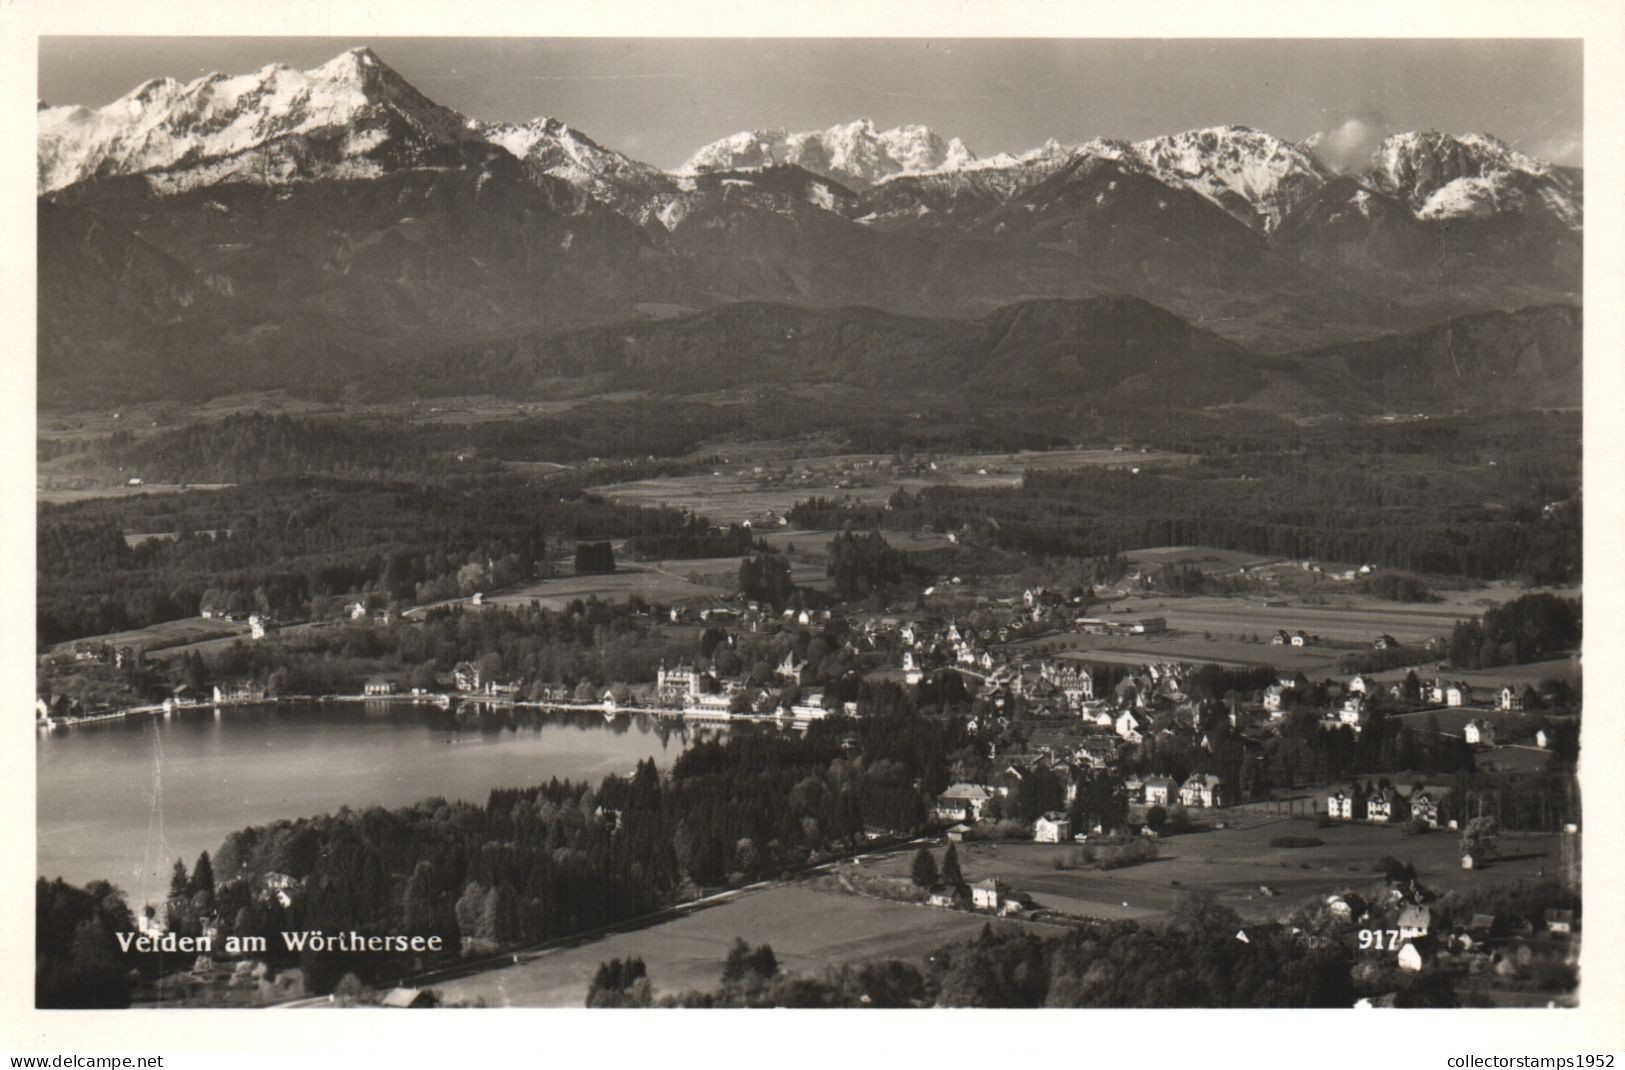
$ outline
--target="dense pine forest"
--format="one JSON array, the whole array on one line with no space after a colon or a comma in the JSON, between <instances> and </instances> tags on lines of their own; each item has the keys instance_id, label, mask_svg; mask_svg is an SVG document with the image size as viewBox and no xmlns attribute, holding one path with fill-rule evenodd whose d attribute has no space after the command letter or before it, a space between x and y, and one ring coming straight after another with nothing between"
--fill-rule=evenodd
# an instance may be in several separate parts
<instances>
[{"instance_id":1,"label":"dense pine forest","mask_svg":"<svg viewBox=\"0 0 1625 1070\"><path fill-rule=\"evenodd\" d=\"M613 537L665 537L689 548L711 547L711 529L677 510L617 506L539 478L501 472L481 477L419 482L308 477L278 478L202 494L152 495L40 507L38 523L38 640L42 645L198 614L206 591L218 591L235 609L286 618L307 618L315 601L368 588L387 600L430 601L534 579L551 551ZM129 545L126 532L174 534ZM734 545L717 539L715 549Z\"/></svg>"}]
</instances>

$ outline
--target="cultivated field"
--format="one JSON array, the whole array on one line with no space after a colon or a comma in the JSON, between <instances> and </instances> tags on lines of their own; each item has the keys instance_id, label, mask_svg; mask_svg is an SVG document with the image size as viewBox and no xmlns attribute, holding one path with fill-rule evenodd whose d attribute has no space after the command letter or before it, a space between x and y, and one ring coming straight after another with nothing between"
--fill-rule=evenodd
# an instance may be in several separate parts
<instances>
[{"instance_id":1,"label":"cultivated field","mask_svg":"<svg viewBox=\"0 0 1625 1070\"><path fill-rule=\"evenodd\" d=\"M1288 672L1301 671L1313 679L1331 674L1336 658L1351 652L1351 648L1274 646L1266 642L1255 643L1204 639L1200 636L1178 635L1154 635L1141 637L1099 636L1067 634L1028 641L1021 645L1029 648L1046 646L1060 657L1095 663L1138 665L1166 661L1196 664L1216 664L1229 667L1267 666Z\"/></svg>"},{"instance_id":2,"label":"cultivated field","mask_svg":"<svg viewBox=\"0 0 1625 1070\"><path fill-rule=\"evenodd\" d=\"M1408 645L1419 645L1436 636L1448 636L1455 621L1479 613L1448 605L1411 605L1364 599L1351 595L1327 606L1293 603L1285 606L1264 604L1265 599L1213 596L1141 598L1114 602L1115 615L1166 617L1169 629L1199 633L1210 632L1222 636L1258 634L1265 641L1278 630L1303 631L1327 640L1368 648L1379 635L1388 634Z\"/></svg>"},{"instance_id":3,"label":"cultivated field","mask_svg":"<svg viewBox=\"0 0 1625 1070\"><path fill-rule=\"evenodd\" d=\"M723 962L735 938L771 945L783 970L804 974L844 964L891 958L918 960L943 944L973 938L988 919L982 916L868 898L794 884L764 890L648 928L614 935L546 953L532 961L433 986L449 1001L470 1002L482 997L490 1006L547 1007L581 1007L596 966L612 958L642 957L657 995L718 988Z\"/></svg>"},{"instance_id":4,"label":"cultivated field","mask_svg":"<svg viewBox=\"0 0 1625 1070\"><path fill-rule=\"evenodd\" d=\"M1055 860L1069 856L1071 846L1014 842L1002 844L967 842L957 845L962 869L967 882L996 878L1032 895L1039 906L1102 918L1152 918L1167 914L1187 891L1208 890L1247 920L1272 920L1309 898L1346 890L1364 891L1382 879L1372 865L1386 854L1413 865L1423 885L1441 891L1483 883L1556 874L1562 865L1559 834L1506 834L1501 844L1503 859L1479 870L1461 870L1457 834L1445 830L1409 837L1399 828L1351 823L1318 830L1309 818L1273 818L1219 811L1215 818L1247 826L1169 836L1159 841L1160 857L1154 861L1108 871L1085 868L1056 870ZM866 872L889 876L907 876L910 858L897 856L864 867ZM1310 836L1326 841L1322 847L1273 848L1269 840L1283 835Z\"/></svg>"},{"instance_id":5,"label":"cultivated field","mask_svg":"<svg viewBox=\"0 0 1625 1070\"><path fill-rule=\"evenodd\" d=\"M883 505L899 488L914 492L928 486L1001 487L1019 486L1026 470L1064 470L1085 467L1114 467L1186 464L1195 459L1190 455L1155 452L1141 454L1103 449L1077 449L1035 452L941 455L936 458L936 470L921 474L892 470L890 454L843 454L776 460L765 457L741 462L734 457L706 472L594 487L594 492L618 502L687 508L721 524L750 520L758 523L770 513L782 515L798 502L814 497L850 500L854 504Z\"/></svg>"}]
</instances>

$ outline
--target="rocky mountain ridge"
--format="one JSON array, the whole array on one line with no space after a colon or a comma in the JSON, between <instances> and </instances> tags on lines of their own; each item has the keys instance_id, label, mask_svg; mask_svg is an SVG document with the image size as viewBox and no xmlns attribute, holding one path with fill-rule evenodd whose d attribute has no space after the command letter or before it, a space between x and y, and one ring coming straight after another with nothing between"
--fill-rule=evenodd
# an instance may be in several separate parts
<instances>
[{"instance_id":1,"label":"rocky mountain ridge","mask_svg":"<svg viewBox=\"0 0 1625 1070\"><path fill-rule=\"evenodd\" d=\"M630 158L555 118L486 124L431 101L364 48L307 72L272 65L250 75L150 81L107 107L39 109L39 355L41 390L118 389L170 392L349 378L383 360L445 353L480 338L501 349L514 339L759 301L814 310L867 305L879 314L972 320L1024 302L1133 297L1242 348L1250 360L1426 327L1460 315L1580 301L1583 178L1482 136L1401 135L1386 141L1369 173L1331 173L1305 147L1234 125L1133 142L1098 140L978 159L964 145L918 126L882 131L863 121L805 136L747 137L709 164L670 174Z\"/></svg>"}]
</instances>

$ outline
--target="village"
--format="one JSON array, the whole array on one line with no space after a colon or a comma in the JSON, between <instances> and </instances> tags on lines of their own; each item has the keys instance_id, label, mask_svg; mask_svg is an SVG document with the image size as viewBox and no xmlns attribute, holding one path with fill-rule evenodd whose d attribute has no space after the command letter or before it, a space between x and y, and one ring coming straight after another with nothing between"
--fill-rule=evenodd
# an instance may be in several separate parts
<instances>
[{"instance_id":1,"label":"village","mask_svg":"<svg viewBox=\"0 0 1625 1070\"><path fill-rule=\"evenodd\" d=\"M1008 725L1007 706L1019 700L1026 720L1064 728L1071 750L1052 741L1039 744L1048 760L1100 769L1118 758L1121 748L1198 729L1202 705L1181 686L1204 662L1194 657L1123 665L1119 650L1097 661L1088 650L1066 650L1068 637L1143 637L1172 635L1166 616L1132 613L1109 617L1085 613L1081 597L1030 587L1017 594L982 599L963 621L956 615L789 608L777 612L757 600L713 598L650 608L641 614L657 627L718 629L730 646L741 636L771 636L797 629L843 634L840 652L869 679L893 679L912 688L931 675L950 671L965 681L967 696L989 706L989 724ZM653 683L581 680L571 685L493 675L474 661L461 661L435 686L407 685L395 674L375 674L352 694L284 696L304 700L405 699L448 707L457 700L617 712L648 712L704 720L777 718L803 725L834 713L857 714L854 702L829 709L805 659L791 649L774 665L771 683L697 666L691 658L660 667ZM1250 744L1264 739L1291 713L1319 700L1319 726L1360 734L1378 708L1412 726L1490 752L1546 749L1548 731L1513 716L1546 704L1533 685L1508 682L1493 690L1448 677L1392 679L1394 672L1325 680L1315 692L1304 671L1279 672L1261 689L1226 695L1228 726ZM121 707L87 708L63 694L40 695L35 706L41 728L118 716L263 702L274 698L262 681L242 680L201 687L179 684L163 699ZM68 669L89 664L122 670L177 653L89 639L42 657L42 668ZM300 623L293 630L397 625L424 612L351 600L330 620ZM240 639L278 640L285 625L266 614L228 612L204 607L201 620L247 629ZM1393 661L1437 659L1442 638L1408 652L1392 634L1373 635L1369 648ZM1302 629L1279 629L1267 642L1296 651L1324 641ZM1237 785L1214 784L1204 797L1232 798ZM477 591L459 603L471 611L487 605L486 594ZM1059 653L1031 656L1040 640ZM1115 681L1097 694L1097 676Z\"/></svg>"},{"instance_id":2,"label":"village","mask_svg":"<svg viewBox=\"0 0 1625 1070\"><path fill-rule=\"evenodd\" d=\"M1430 913L1439 898L1488 865L1492 879L1576 877L1577 801L1564 800L1558 841L1509 830L1486 829L1454 770L1500 771L1527 779L1574 745L1578 719L1546 686L1509 675L1499 687L1470 682L1442 665L1443 642L1375 631L1363 643L1377 669L1312 679L1303 669L1271 669L1270 660L1333 647L1344 662L1360 653L1345 631L1335 643L1319 637L1325 612L1252 641L1256 663L1167 655L1165 645L1195 640L1169 623L1183 611L1179 599L1033 587L967 590L949 581L916 597L913 609L809 599L781 608L741 595L619 607L654 635L706 640L710 658L689 654L661 661L649 680L547 680L516 674L488 656L461 660L443 674L375 672L341 693L291 694L255 677L176 684L163 700L121 709L76 710L60 695L39 697L36 719L44 730L127 715L168 715L288 702L342 703L379 711L400 703L439 709L457 721L526 709L616 719L646 717L727 728L756 725L802 733L824 721L873 716L858 692L887 687L963 709L974 749L954 756L948 784L914 786L927 797L924 836L955 851L972 878L914 883L884 854L859 855L842 865L847 889L930 908L1066 926L1083 919L1166 917L1187 889L1218 892L1240 917L1238 941L1368 939L1361 956L1407 973L1446 967L1525 979L1535 962L1572 965L1578 952L1573 913L1553 906L1543 928L1528 916L1483 916L1436 926ZM477 591L453 604L415 611L359 598L341 603L328 620L281 624L257 613L222 622L245 631L229 642L274 646L311 633L410 630L435 615L482 614L495 607ZM88 641L49 656L57 663L123 671L151 657L181 665L175 653ZM262 978L215 976L208 962L185 985L238 987L250 1001L298 997ZM1296 849L1314 875L1259 879L1257 869ZM1532 845L1510 854L1544 861L1509 865L1496 840ZM843 727L842 750L857 754L859 732ZM286 881L273 892L287 905L302 892ZM149 914L141 931L163 932L163 917ZM1333 828L1370 830L1326 842ZM1365 877L1373 862L1409 858ZM1192 868L1187 852L1201 846L1204 861ZM731 656L749 645L753 662Z\"/></svg>"}]
</instances>

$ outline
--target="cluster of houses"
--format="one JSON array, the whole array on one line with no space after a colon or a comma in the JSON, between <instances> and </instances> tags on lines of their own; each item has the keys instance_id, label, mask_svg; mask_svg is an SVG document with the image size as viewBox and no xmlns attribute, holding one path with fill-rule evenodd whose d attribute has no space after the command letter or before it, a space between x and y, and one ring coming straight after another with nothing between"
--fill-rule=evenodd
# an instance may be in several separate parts
<instances>
[{"instance_id":1,"label":"cluster of houses","mask_svg":"<svg viewBox=\"0 0 1625 1070\"><path fill-rule=\"evenodd\" d=\"M1537 957L1573 962L1577 956L1575 915L1571 909L1545 908L1538 917L1509 919L1481 913L1452 925L1441 925L1433 908L1437 897L1414 881L1391 885L1375 902L1350 892L1326 896L1325 907L1328 916L1382 934L1383 938L1367 951L1375 955L1393 954L1393 963L1403 972L1418 972L1445 960L1456 960L1470 972L1492 972L1510 976Z\"/></svg>"},{"instance_id":2,"label":"cluster of houses","mask_svg":"<svg viewBox=\"0 0 1625 1070\"><path fill-rule=\"evenodd\" d=\"M1318 636L1312 636L1301 630L1290 633L1284 630L1279 630L1270 638L1271 645L1280 646L1290 646L1300 648L1316 644L1320 641Z\"/></svg>"},{"instance_id":3,"label":"cluster of houses","mask_svg":"<svg viewBox=\"0 0 1625 1070\"><path fill-rule=\"evenodd\" d=\"M256 612L246 613L205 606L200 611L200 616L204 619L209 619L232 623L246 622L249 626L251 639L262 639L280 629L280 623L267 613Z\"/></svg>"},{"instance_id":4,"label":"cluster of houses","mask_svg":"<svg viewBox=\"0 0 1625 1070\"><path fill-rule=\"evenodd\" d=\"M1073 619L1065 600L1039 587L1025 591L1020 602L1002 620L979 627L953 619L943 622L889 618L868 619L860 628L862 642L854 651L892 649L899 659L906 683L915 684L927 674L942 668L956 668L985 678L1002 669L1008 671L1008 659L993 648L1045 633Z\"/></svg>"},{"instance_id":5,"label":"cluster of houses","mask_svg":"<svg viewBox=\"0 0 1625 1070\"><path fill-rule=\"evenodd\" d=\"M382 624L392 624L399 615L395 609L388 607L370 611L367 604L362 601L351 601L343 607L343 618L355 623L363 622L370 619ZM474 596L474 604L480 604L483 600L478 593Z\"/></svg>"},{"instance_id":6,"label":"cluster of houses","mask_svg":"<svg viewBox=\"0 0 1625 1070\"><path fill-rule=\"evenodd\" d=\"M1391 786L1383 786L1368 792L1356 784L1345 790L1340 788L1328 794L1326 813L1333 819L1384 824L1419 820L1431 828L1439 827L1439 801L1437 796L1420 785L1415 786L1410 793L1403 793Z\"/></svg>"},{"instance_id":7,"label":"cluster of houses","mask_svg":"<svg viewBox=\"0 0 1625 1070\"><path fill-rule=\"evenodd\" d=\"M750 687L744 680L701 670L685 662L669 668L662 662L657 672L656 685L652 701L658 706L692 713L722 715L747 709L752 713L764 715L786 715L797 720L818 720L830 714L822 688L800 688L808 663L792 650L786 653L774 670L780 688ZM845 703L844 712L855 713L855 704Z\"/></svg>"},{"instance_id":8,"label":"cluster of houses","mask_svg":"<svg viewBox=\"0 0 1625 1070\"><path fill-rule=\"evenodd\" d=\"M1086 764L1061 757L1042 755L1030 764L1012 762L988 784L962 782L951 785L936 797L933 813L940 820L958 823L948 831L951 839L962 837L965 827L982 820L994 798L1008 798L1022 778L1035 769L1047 769L1060 775L1065 788L1065 801L1069 806L1076 797L1076 773ZM1130 802L1147 806L1169 807L1177 804L1189 808L1219 808L1230 804L1229 789L1221 777L1210 773L1193 773L1182 782L1163 775L1154 775L1143 778L1131 775L1124 778L1123 789ZM1041 815L1035 822L1033 837L1036 842L1061 843L1075 838L1065 813L1057 811Z\"/></svg>"},{"instance_id":9,"label":"cluster of houses","mask_svg":"<svg viewBox=\"0 0 1625 1070\"><path fill-rule=\"evenodd\" d=\"M1024 892L1016 890L1004 881L994 878L954 887L939 885L929 891L926 901L928 905L943 908L975 911L1005 916L1016 915L1033 910L1036 905L1031 896Z\"/></svg>"},{"instance_id":10,"label":"cluster of houses","mask_svg":"<svg viewBox=\"0 0 1625 1070\"><path fill-rule=\"evenodd\" d=\"M1370 723L1371 701L1380 690L1395 702L1404 702L1407 698L1405 683L1395 682L1384 688L1376 680L1358 673L1343 687L1340 704L1322 716L1321 727L1327 729L1346 727L1358 734ZM1421 685L1419 699L1424 705L1455 709L1472 709L1474 691L1466 682L1437 680ZM1282 675L1262 693L1262 706L1273 721L1286 717L1293 690L1307 687L1308 682L1302 673ZM1486 716L1473 718L1461 724L1461 734L1470 746L1490 748L1496 746L1496 726L1492 719ZM1525 695L1510 684L1495 692L1495 710L1502 712L1519 712L1525 707Z\"/></svg>"},{"instance_id":11,"label":"cluster of houses","mask_svg":"<svg viewBox=\"0 0 1625 1070\"><path fill-rule=\"evenodd\" d=\"M1573 910L1550 908L1530 917L1506 918L1480 913L1453 924L1443 924L1435 910L1437 896L1414 880L1393 882L1372 898L1346 891L1327 895L1320 904L1287 920L1245 925L1233 937L1239 942L1257 944L1275 940L1291 940L1315 947L1353 940L1355 933L1370 933L1369 944L1358 944L1364 967L1380 970L1386 965L1413 974L1437 965L1448 965L1473 973L1513 977L1537 959L1573 964L1578 959L1577 924ZM1392 996L1361 1000L1359 1006L1392 1005Z\"/></svg>"}]
</instances>

